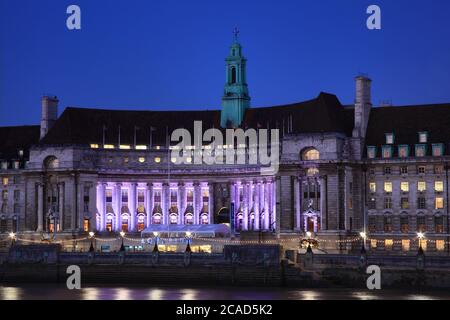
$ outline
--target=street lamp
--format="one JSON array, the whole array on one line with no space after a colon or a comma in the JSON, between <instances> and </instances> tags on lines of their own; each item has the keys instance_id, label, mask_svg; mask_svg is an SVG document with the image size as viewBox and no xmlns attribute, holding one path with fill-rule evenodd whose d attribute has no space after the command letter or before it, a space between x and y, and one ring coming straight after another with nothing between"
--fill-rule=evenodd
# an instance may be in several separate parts
<instances>
[{"instance_id":1,"label":"street lamp","mask_svg":"<svg viewBox=\"0 0 450 320\"><path fill-rule=\"evenodd\" d=\"M367 236L366 232L363 231L359 233L360 237L361 237L363 242L362 243L361 253L365 253L366 252L365 245L366 240Z\"/></svg>"},{"instance_id":2,"label":"street lamp","mask_svg":"<svg viewBox=\"0 0 450 320\"><path fill-rule=\"evenodd\" d=\"M185 253L186 252L190 252L192 251L190 245L190 241L192 237L192 233L189 231L186 232L187 245Z\"/></svg>"},{"instance_id":3,"label":"street lamp","mask_svg":"<svg viewBox=\"0 0 450 320\"><path fill-rule=\"evenodd\" d=\"M418 231L417 236L419 240L419 251L418 249L419 253L421 253L422 255L423 251L422 244L422 240L423 240L425 236L423 232L419 232Z\"/></svg>"},{"instance_id":4,"label":"street lamp","mask_svg":"<svg viewBox=\"0 0 450 320\"><path fill-rule=\"evenodd\" d=\"M155 240L155 244L153 250L154 253L160 252L159 251L158 245L159 233L155 231L154 233L153 231L153 233Z\"/></svg>"},{"instance_id":5,"label":"street lamp","mask_svg":"<svg viewBox=\"0 0 450 320\"><path fill-rule=\"evenodd\" d=\"M89 251L89 252L93 252L95 251L94 249L93 242L95 234L95 233L91 231L90 233L89 231L89 236L91 240Z\"/></svg>"},{"instance_id":6,"label":"street lamp","mask_svg":"<svg viewBox=\"0 0 450 320\"><path fill-rule=\"evenodd\" d=\"M120 232L121 240L121 244L120 251L123 251L121 252L125 251L124 244L124 240L125 232L123 231Z\"/></svg>"},{"instance_id":7,"label":"street lamp","mask_svg":"<svg viewBox=\"0 0 450 320\"><path fill-rule=\"evenodd\" d=\"M10 240L11 238L11 246L13 246L15 242L16 238L16 234L14 232L10 232L9 235Z\"/></svg>"}]
</instances>

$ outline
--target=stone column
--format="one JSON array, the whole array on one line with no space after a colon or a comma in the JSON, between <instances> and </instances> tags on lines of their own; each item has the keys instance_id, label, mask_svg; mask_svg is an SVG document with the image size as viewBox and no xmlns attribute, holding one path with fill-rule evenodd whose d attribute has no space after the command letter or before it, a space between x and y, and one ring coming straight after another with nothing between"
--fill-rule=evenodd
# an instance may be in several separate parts
<instances>
[{"instance_id":1,"label":"stone column","mask_svg":"<svg viewBox=\"0 0 450 320\"><path fill-rule=\"evenodd\" d=\"M214 183L212 182L208 182L209 193L208 194L208 223L210 224L214 222L213 220L214 218Z\"/></svg>"},{"instance_id":2,"label":"stone column","mask_svg":"<svg viewBox=\"0 0 450 320\"><path fill-rule=\"evenodd\" d=\"M243 230L248 230L249 210L249 183L244 181L243 186Z\"/></svg>"},{"instance_id":3,"label":"stone column","mask_svg":"<svg viewBox=\"0 0 450 320\"><path fill-rule=\"evenodd\" d=\"M322 230L324 230L326 225L327 225L327 221L326 220L327 216L326 211L327 213L326 202L326 195L327 191L326 184L327 183L326 176L322 176L319 181L320 185L320 206L321 218L320 225Z\"/></svg>"},{"instance_id":4,"label":"stone column","mask_svg":"<svg viewBox=\"0 0 450 320\"><path fill-rule=\"evenodd\" d=\"M263 186L264 190L264 210L265 214L264 219L265 228L266 230L270 230L270 211L269 202L270 204L269 198L270 200L269 183L266 181L265 181Z\"/></svg>"},{"instance_id":5,"label":"stone column","mask_svg":"<svg viewBox=\"0 0 450 320\"><path fill-rule=\"evenodd\" d=\"M186 204L187 200L186 187L184 183L182 182L183 183L179 183L179 208L180 224L185 224L184 213L185 215L187 205Z\"/></svg>"},{"instance_id":6,"label":"stone column","mask_svg":"<svg viewBox=\"0 0 450 320\"><path fill-rule=\"evenodd\" d=\"M129 231L134 232L136 229L136 222L137 202L137 183L133 182L130 185L129 191L129 195L128 202L129 200L130 220Z\"/></svg>"},{"instance_id":7,"label":"stone column","mask_svg":"<svg viewBox=\"0 0 450 320\"><path fill-rule=\"evenodd\" d=\"M273 225L276 231L277 236L279 236L280 230L280 218L281 212L280 208L281 198L281 192L280 194L281 189L280 186L281 182L280 177L275 177L273 182L271 184L271 189L272 195L271 199L272 203L271 207L272 211L272 217L271 222Z\"/></svg>"},{"instance_id":8,"label":"stone column","mask_svg":"<svg viewBox=\"0 0 450 320\"><path fill-rule=\"evenodd\" d=\"M260 230L260 202L260 182L256 182L256 184L254 184L254 188L255 198L254 204L255 218L255 230Z\"/></svg>"},{"instance_id":9,"label":"stone column","mask_svg":"<svg viewBox=\"0 0 450 320\"><path fill-rule=\"evenodd\" d=\"M77 210L78 230L83 231L84 210L84 184L79 181L81 180L78 180L77 188Z\"/></svg>"},{"instance_id":10,"label":"stone column","mask_svg":"<svg viewBox=\"0 0 450 320\"><path fill-rule=\"evenodd\" d=\"M169 224L170 222L169 212L170 206L170 185L166 183L164 183L162 189L162 196L163 196L162 200L163 220L163 224Z\"/></svg>"},{"instance_id":11,"label":"stone column","mask_svg":"<svg viewBox=\"0 0 450 320\"><path fill-rule=\"evenodd\" d=\"M234 233L235 229L235 211L236 213L235 205L236 207L235 198L235 192L236 194L235 186L233 182L229 182L228 184L229 192L229 206L230 221L230 225L233 226L231 232ZM234 207L233 209L232 207L232 202Z\"/></svg>"},{"instance_id":12,"label":"stone column","mask_svg":"<svg viewBox=\"0 0 450 320\"><path fill-rule=\"evenodd\" d=\"M153 187L152 183L147 183L146 187L145 196L145 201L146 201L145 205L145 209L147 216L146 226L148 226L150 225L152 220L153 206Z\"/></svg>"},{"instance_id":13,"label":"stone column","mask_svg":"<svg viewBox=\"0 0 450 320\"><path fill-rule=\"evenodd\" d=\"M194 213L194 224L200 224L200 217L201 203L200 205L201 199L201 187L197 181L195 184L194 182L194 192L193 197L194 197L193 201Z\"/></svg>"},{"instance_id":14,"label":"stone column","mask_svg":"<svg viewBox=\"0 0 450 320\"><path fill-rule=\"evenodd\" d=\"M58 185L59 205L58 212L59 210L59 219L60 231L63 231L64 229L64 204L65 200L64 195L64 184L63 182L59 182ZM55 229L56 231L56 227L55 225Z\"/></svg>"},{"instance_id":15,"label":"stone column","mask_svg":"<svg viewBox=\"0 0 450 320\"><path fill-rule=\"evenodd\" d=\"M300 181L299 177L295 177L294 180L294 195L295 221L295 229L298 231L302 230L301 229L301 219L300 215L301 209L300 190Z\"/></svg>"},{"instance_id":16,"label":"stone column","mask_svg":"<svg viewBox=\"0 0 450 320\"><path fill-rule=\"evenodd\" d=\"M177 224L180 225L182 220L182 216L184 212L182 212L181 203L182 205L181 196L181 185L179 182L177 185L177 205L178 213Z\"/></svg>"},{"instance_id":17,"label":"stone column","mask_svg":"<svg viewBox=\"0 0 450 320\"><path fill-rule=\"evenodd\" d=\"M121 196L121 189L122 185L121 183L117 183L114 187L113 194L113 208L115 212L116 218L115 228L113 228L117 231L121 231L121 205L122 201Z\"/></svg>"},{"instance_id":18,"label":"stone column","mask_svg":"<svg viewBox=\"0 0 450 320\"><path fill-rule=\"evenodd\" d=\"M38 203L37 207L38 207L37 213L38 217L37 216L38 223L37 232L42 232L43 230L43 218L44 214L43 191L43 187L44 187L42 183L38 183L37 186L37 193L38 193L37 197Z\"/></svg>"},{"instance_id":19,"label":"stone column","mask_svg":"<svg viewBox=\"0 0 450 320\"><path fill-rule=\"evenodd\" d=\"M106 184L101 182L102 183L98 183L97 188L97 200L96 198L97 205L97 209L99 213L101 221L100 222L100 230L98 231L104 231L106 226L106 200L105 196L106 188Z\"/></svg>"},{"instance_id":20,"label":"stone column","mask_svg":"<svg viewBox=\"0 0 450 320\"><path fill-rule=\"evenodd\" d=\"M74 174L73 177L73 181L72 200L72 204L71 209L72 207L71 214L71 230L74 231L76 230L76 221L78 209L78 189L79 185L78 184L78 178L76 174Z\"/></svg>"}]
</instances>

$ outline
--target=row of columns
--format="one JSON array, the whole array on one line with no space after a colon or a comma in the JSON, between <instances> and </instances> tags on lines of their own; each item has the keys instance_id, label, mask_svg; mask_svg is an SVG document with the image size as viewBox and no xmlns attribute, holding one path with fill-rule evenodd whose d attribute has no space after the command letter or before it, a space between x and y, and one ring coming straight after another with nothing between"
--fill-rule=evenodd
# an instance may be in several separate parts
<instances>
[{"instance_id":1,"label":"row of columns","mask_svg":"<svg viewBox=\"0 0 450 320\"><path fill-rule=\"evenodd\" d=\"M275 183L272 181L258 181L242 182L238 181L238 182L230 184L230 201L234 203L234 211L232 215L235 226L235 231L248 230L269 230L273 228L275 223ZM239 217L242 213L242 224L239 229Z\"/></svg>"},{"instance_id":2,"label":"row of columns","mask_svg":"<svg viewBox=\"0 0 450 320\"><path fill-rule=\"evenodd\" d=\"M193 201L192 205L193 211L193 224L202 224L201 218L203 205L203 201L202 196L204 188L208 190L208 201L207 224L212 223L211 219L213 210L213 187L212 183L203 183L205 184L196 183L189 185L183 183L171 184L159 184L147 183L142 187L138 187L138 183L127 184L128 194L128 207L130 214L130 218L128 227L129 231L136 231L137 223L137 202L138 188L144 191L144 202L146 217L145 223L147 227L153 223L152 218L156 203L155 196L157 189L161 195L160 207L161 205L162 224L170 224L171 193L175 188L177 195L177 224L185 224L185 214L188 206L187 197L188 188L193 190ZM122 221L122 193L123 183L116 183L112 185L112 205L114 217L114 230L120 230ZM106 206L106 189L109 183L98 183L97 188L97 209L101 220L97 227L101 231L106 230L106 221L108 212Z\"/></svg>"}]
</instances>

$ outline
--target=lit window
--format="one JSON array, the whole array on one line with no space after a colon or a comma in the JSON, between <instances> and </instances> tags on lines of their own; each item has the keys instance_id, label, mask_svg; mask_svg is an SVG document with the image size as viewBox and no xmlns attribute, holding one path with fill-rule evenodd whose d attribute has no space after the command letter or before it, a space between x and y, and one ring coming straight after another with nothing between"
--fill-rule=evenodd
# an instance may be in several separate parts
<instances>
[{"instance_id":1,"label":"lit window","mask_svg":"<svg viewBox=\"0 0 450 320\"><path fill-rule=\"evenodd\" d=\"M20 162L18 161L14 161L13 164L13 169L17 169L16 170L20 168Z\"/></svg>"},{"instance_id":2,"label":"lit window","mask_svg":"<svg viewBox=\"0 0 450 320\"><path fill-rule=\"evenodd\" d=\"M160 163L161 162L161 158L159 157L155 157L154 159L155 163Z\"/></svg>"},{"instance_id":3,"label":"lit window","mask_svg":"<svg viewBox=\"0 0 450 320\"><path fill-rule=\"evenodd\" d=\"M404 209L409 209L409 199L407 198L401 198L401 208Z\"/></svg>"},{"instance_id":4,"label":"lit window","mask_svg":"<svg viewBox=\"0 0 450 320\"><path fill-rule=\"evenodd\" d=\"M375 239L371 239L370 244L372 249L376 249L377 247L377 240Z\"/></svg>"},{"instance_id":5,"label":"lit window","mask_svg":"<svg viewBox=\"0 0 450 320\"><path fill-rule=\"evenodd\" d=\"M147 146L143 145L138 145L134 148L137 150L147 150Z\"/></svg>"},{"instance_id":6,"label":"lit window","mask_svg":"<svg viewBox=\"0 0 450 320\"><path fill-rule=\"evenodd\" d=\"M435 181L435 185L434 187L436 192L443 192L444 188L444 186L443 181Z\"/></svg>"},{"instance_id":7,"label":"lit window","mask_svg":"<svg viewBox=\"0 0 450 320\"><path fill-rule=\"evenodd\" d=\"M384 185L384 191L387 193L391 193L392 191L392 182L385 182Z\"/></svg>"},{"instance_id":8,"label":"lit window","mask_svg":"<svg viewBox=\"0 0 450 320\"><path fill-rule=\"evenodd\" d=\"M110 144L105 144L104 147L104 149L114 149L114 145Z\"/></svg>"},{"instance_id":9,"label":"lit window","mask_svg":"<svg viewBox=\"0 0 450 320\"><path fill-rule=\"evenodd\" d=\"M400 187L402 192L409 192L409 182L401 182Z\"/></svg>"},{"instance_id":10,"label":"lit window","mask_svg":"<svg viewBox=\"0 0 450 320\"><path fill-rule=\"evenodd\" d=\"M376 184L375 182L371 182L369 185L369 188L371 193L375 193L376 191Z\"/></svg>"},{"instance_id":11,"label":"lit window","mask_svg":"<svg viewBox=\"0 0 450 320\"><path fill-rule=\"evenodd\" d=\"M436 197L435 200L435 209L443 209L444 207L444 201L443 197Z\"/></svg>"},{"instance_id":12,"label":"lit window","mask_svg":"<svg viewBox=\"0 0 450 320\"><path fill-rule=\"evenodd\" d=\"M368 146L367 149L367 155L369 159L373 159L376 158L376 147L374 146Z\"/></svg>"},{"instance_id":13,"label":"lit window","mask_svg":"<svg viewBox=\"0 0 450 320\"><path fill-rule=\"evenodd\" d=\"M409 156L409 146L405 145L400 145L398 148L398 156L401 158L405 158Z\"/></svg>"},{"instance_id":14,"label":"lit window","mask_svg":"<svg viewBox=\"0 0 450 320\"><path fill-rule=\"evenodd\" d=\"M415 153L416 157L422 157L426 156L426 145L422 145L420 144L415 146Z\"/></svg>"},{"instance_id":15,"label":"lit window","mask_svg":"<svg viewBox=\"0 0 450 320\"><path fill-rule=\"evenodd\" d=\"M436 240L436 249L437 251L441 251L445 250L445 241L443 240Z\"/></svg>"},{"instance_id":16,"label":"lit window","mask_svg":"<svg viewBox=\"0 0 450 320\"><path fill-rule=\"evenodd\" d=\"M128 164L129 162L129 158L128 157L124 157L124 159L123 159L125 164Z\"/></svg>"},{"instance_id":17,"label":"lit window","mask_svg":"<svg viewBox=\"0 0 450 320\"><path fill-rule=\"evenodd\" d=\"M382 146L382 154L383 158L391 158L392 156L392 146Z\"/></svg>"},{"instance_id":18,"label":"lit window","mask_svg":"<svg viewBox=\"0 0 450 320\"><path fill-rule=\"evenodd\" d=\"M84 219L83 224L83 230L84 232L88 232L89 230L89 219Z\"/></svg>"},{"instance_id":19,"label":"lit window","mask_svg":"<svg viewBox=\"0 0 450 320\"><path fill-rule=\"evenodd\" d=\"M436 157L443 156L443 144L433 144L432 147L432 155Z\"/></svg>"},{"instance_id":20,"label":"lit window","mask_svg":"<svg viewBox=\"0 0 450 320\"><path fill-rule=\"evenodd\" d=\"M9 178L8 177L4 177L3 176L2 181L3 186L7 186L9 182Z\"/></svg>"},{"instance_id":21,"label":"lit window","mask_svg":"<svg viewBox=\"0 0 450 320\"><path fill-rule=\"evenodd\" d=\"M392 249L393 245L393 239L386 239L385 242L385 249L390 250Z\"/></svg>"},{"instance_id":22,"label":"lit window","mask_svg":"<svg viewBox=\"0 0 450 320\"><path fill-rule=\"evenodd\" d=\"M3 170L7 170L8 168L8 162L6 161L2 161L1 164L1 169Z\"/></svg>"},{"instance_id":23,"label":"lit window","mask_svg":"<svg viewBox=\"0 0 450 320\"><path fill-rule=\"evenodd\" d=\"M159 145L155 147L157 148L155 149L160 150L160 146Z\"/></svg>"},{"instance_id":24,"label":"lit window","mask_svg":"<svg viewBox=\"0 0 450 320\"><path fill-rule=\"evenodd\" d=\"M392 145L393 143L394 145L394 134L392 133L386 133L386 144Z\"/></svg>"},{"instance_id":25,"label":"lit window","mask_svg":"<svg viewBox=\"0 0 450 320\"><path fill-rule=\"evenodd\" d=\"M419 143L427 143L428 137L428 133L426 132L420 132L418 133L419 137Z\"/></svg>"},{"instance_id":26,"label":"lit window","mask_svg":"<svg viewBox=\"0 0 450 320\"><path fill-rule=\"evenodd\" d=\"M192 163L192 159L193 158L189 157L187 158L186 159L187 164L188 163Z\"/></svg>"},{"instance_id":27,"label":"lit window","mask_svg":"<svg viewBox=\"0 0 450 320\"><path fill-rule=\"evenodd\" d=\"M417 185L417 190L420 192L422 192L426 191L426 182L424 181L419 181Z\"/></svg>"},{"instance_id":28,"label":"lit window","mask_svg":"<svg viewBox=\"0 0 450 320\"><path fill-rule=\"evenodd\" d=\"M307 171L307 176L314 176L319 174L319 170L316 168L308 168Z\"/></svg>"},{"instance_id":29,"label":"lit window","mask_svg":"<svg viewBox=\"0 0 450 320\"><path fill-rule=\"evenodd\" d=\"M131 149L131 146L129 145L119 145L119 149L127 150Z\"/></svg>"},{"instance_id":30,"label":"lit window","mask_svg":"<svg viewBox=\"0 0 450 320\"><path fill-rule=\"evenodd\" d=\"M402 240L402 251L409 251L410 249L410 240Z\"/></svg>"},{"instance_id":31,"label":"lit window","mask_svg":"<svg viewBox=\"0 0 450 320\"><path fill-rule=\"evenodd\" d=\"M90 144L90 148L94 149L98 149L99 147L99 145L97 144Z\"/></svg>"},{"instance_id":32,"label":"lit window","mask_svg":"<svg viewBox=\"0 0 450 320\"><path fill-rule=\"evenodd\" d=\"M427 249L427 240L425 239L419 239L419 246L420 244L422 248L425 252Z\"/></svg>"},{"instance_id":33,"label":"lit window","mask_svg":"<svg viewBox=\"0 0 450 320\"><path fill-rule=\"evenodd\" d=\"M308 161L313 160L319 160L320 158L320 154L318 150L316 149L309 149L305 151L304 151L302 155L302 160Z\"/></svg>"},{"instance_id":34,"label":"lit window","mask_svg":"<svg viewBox=\"0 0 450 320\"><path fill-rule=\"evenodd\" d=\"M139 163L145 163L146 160L145 157L139 157L138 159Z\"/></svg>"},{"instance_id":35,"label":"lit window","mask_svg":"<svg viewBox=\"0 0 450 320\"><path fill-rule=\"evenodd\" d=\"M176 163L177 162L177 158L176 157L172 157L171 160L172 163Z\"/></svg>"}]
</instances>

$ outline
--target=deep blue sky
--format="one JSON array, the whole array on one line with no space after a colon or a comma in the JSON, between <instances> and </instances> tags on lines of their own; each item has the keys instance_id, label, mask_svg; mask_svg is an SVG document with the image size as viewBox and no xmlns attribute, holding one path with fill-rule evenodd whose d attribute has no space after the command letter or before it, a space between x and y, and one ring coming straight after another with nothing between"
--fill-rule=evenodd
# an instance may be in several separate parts
<instances>
[{"instance_id":1,"label":"deep blue sky","mask_svg":"<svg viewBox=\"0 0 450 320\"><path fill-rule=\"evenodd\" d=\"M232 40L232 30L237 25L241 31L240 41L248 61L248 81L253 106L267 106L301 101L314 97L321 91L334 92L343 103L352 103L354 95L354 76L360 72L368 73L373 80L373 101L376 105L382 100L392 100L395 105L450 102L450 0L388 0L295 0L291 1L235 0L219 1L203 0L0 0L0 125L38 124L40 115L40 96L46 92L60 97L60 113L68 106L139 109L194 109L219 108L225 77L224 61ZM66 27L66 7L71 4L80 5L82 12L82 31L69 31ZM366 8L372 3L382 8L382 31L369 31L366 27Z\"/></svg>"}]
</instances>

